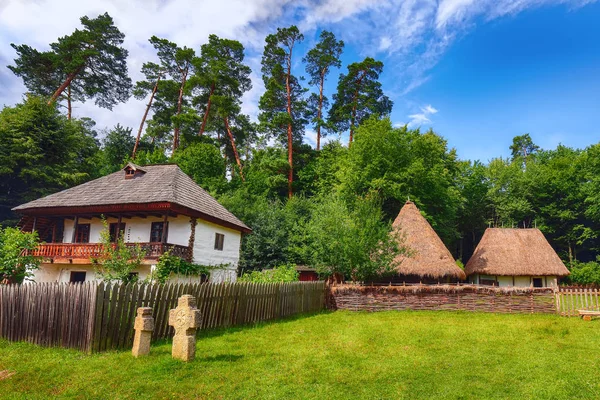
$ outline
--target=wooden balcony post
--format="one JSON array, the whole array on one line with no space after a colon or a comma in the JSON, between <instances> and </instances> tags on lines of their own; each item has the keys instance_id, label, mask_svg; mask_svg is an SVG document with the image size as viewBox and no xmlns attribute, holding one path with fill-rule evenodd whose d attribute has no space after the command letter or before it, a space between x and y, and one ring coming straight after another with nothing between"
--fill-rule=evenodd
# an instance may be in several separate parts
<instances>
[{"instance_id":1,"label":"wooden balcony post","mask_svg":"<svg viewBox=\"0 0 600 400\"><path fill-rule=\"evenodd\" d=\"M121 233L120 226L121 228L122 215L120 214L119 213L118 218L117 227L114 240L114 243L117 243L120 235Z\"/></svg>"},{"instance_id":2,"label":"wooden balcony post","mask_svg":"<svg viewBox=\"0 0 600 400\"><path fill-rule=\"evenodd\" d=\"M37 220L37 218L38 217L34 216L32 228L32 233L35 232Z\"/></svg>"},{"instance_id":3,"label":"wooden balcony post","mask_svg":"<svg viewBox=\"0 0 600 400\"><path fill-rule=\"evenodd\" d=\"M56 223L57 225L56 220L53 225L52 234L52 243L56 243Z\"/></svg>"},{"instance_id":4,"label":"wooden balcony post","mask_svg":"<svg viewBox=\"0 0 600 400\"><path fill-rule=\"evenodd\" d=\"M77 214L74 218L73 230L72 234L72 238L71 243L75 243L77 227L78 223L78 218Z\"/></svg>"},{"instance_id":5,"label":"wooden balcony post","mask_svg":"<svg viewBox=\"0 0 600 400\"><path fill-rule=\"evenodd\" d=\"M164 216L162 230L161 243L164 245L166 242L166 232L168 220L168 211Z\"/></svg>"},{"instance_id":6,"label":"wooden balcony post","mask_svg":"<svg viewBox=\"0 0 600 400\"><path fill-rule=\"evenodd\" d=\"M188 262L192 262L193 258L193 250L195 239L195 232L197 223L197 219L191 216L190 221L191 229L191 233L189 239L187 253L186 258Z\"/></svg>"}]
</instances>

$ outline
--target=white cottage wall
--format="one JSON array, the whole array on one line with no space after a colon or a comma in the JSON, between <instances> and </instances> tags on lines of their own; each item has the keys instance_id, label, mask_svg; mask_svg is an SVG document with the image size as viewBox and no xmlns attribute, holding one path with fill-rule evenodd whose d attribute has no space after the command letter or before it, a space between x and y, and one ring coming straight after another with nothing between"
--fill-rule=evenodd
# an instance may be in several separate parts
<instances>
[{"instance_id":1,"label":"white cottage wall","mask_svg":"<svg viewBox=\"0 0 600 400\"><path fill-rule=\"evenodd\" d=\"M241 241L241 232L206 221L198 219L195 232L195 240L193 248L193 262L204 265L227 265L225 269L212 271L210 278L211 282L235 281L237 277L237 268L239 260ZM133 218L123 218L121 222L125 224L125 242L131 243L140 242L150 242L151 222L162 222L164 218L156 217L143 218L135 217ZM188 246L191 232L190 216L179 215L168 219L169 223L167 243ZM100 243L100 233L103 228L102 219L95 218L93 219L79 219L78 223L83 224L90 223L90 243ZM64 222L64 243L71 243L73 232L74 220L67 218ZM215 249L215 233L224 234L223 250ZM78 265L71 270L84 270L93 272L93 268L86 268ZM144 278L150 271L144 272L140 271L140 279ZM118 219L108 218L107 223L117 223ZM64 278L68 282L69 274L67 273ZM93 279L89 272L88 279ZM49 274L46 278L52 278Z\"/></svg>"},{"instance_id":2,"label":"white cottage wall","mask_svg":"<svg viewBox=\"0 0 600 400\"><path fill-rule=\"evenodd\" d=\"M224 270L216 270L212 272L210 278L211 282L236 281L236 273L239 259L241 240L241 232L202 220L198 220L195 233L195 241L193 251L194 262L199 264L208 265L228 264ZM215 249L215 237L216 233L224 234L223 250L219 250Z\"/></svg>"}]
</instances>

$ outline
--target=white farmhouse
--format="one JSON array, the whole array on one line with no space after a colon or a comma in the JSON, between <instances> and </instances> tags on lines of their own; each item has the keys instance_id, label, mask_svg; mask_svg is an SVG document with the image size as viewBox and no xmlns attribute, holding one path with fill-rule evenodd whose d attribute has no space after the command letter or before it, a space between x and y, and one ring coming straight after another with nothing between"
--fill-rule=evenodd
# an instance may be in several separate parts
<instances>
[{"instance_id":1,"label":"white farmhouse","mask_svg":"<svg viewBox=\"0 0 600 400\"><path fill-rule=\"evenodd\" d=\"M43 258L41 268L35 271L33 280L37 282L82 282L98 279L90 259L101 255L100 233L103 228L102 218L106 219L109 226L111 238L117 238L119 232L123 235L125 242L132 246L139 244L146 253L142 268L136 272L142 280L150 274L160 255L167 251L198 264L209 265L227 265L223 268L213 270L210 276L211 282L235 281L242 233L250 233L250 229L199 186L176 165L152 165L140 167L130 162L123 170L63 191L41 198L14 208L22 217L19 225L23 231L37 231L44 241L33 254Z\"/></svg>"}]
</instances>

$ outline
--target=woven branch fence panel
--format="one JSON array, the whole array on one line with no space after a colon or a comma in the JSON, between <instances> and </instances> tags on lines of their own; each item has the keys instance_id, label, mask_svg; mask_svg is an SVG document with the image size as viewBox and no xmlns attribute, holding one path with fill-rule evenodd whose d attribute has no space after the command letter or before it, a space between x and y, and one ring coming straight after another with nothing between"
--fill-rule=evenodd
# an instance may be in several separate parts
<instances>
[{"instance_id":1,"label":"woven branch fence panel","mask_svg":"<svg viewBox=\"0 0 600 400\"><path fill-rule=\"evenodd\" d=\"M153 340L170 338L174 329L168 325L169 310L176 307L178 298L184 294L194 295L197 299L197 306L202 312L202 329L208 329L244 325L287 317L295 314L317 312L325 308L325 282L272 283L268 284L253 283L141 284L117 284L91 283L79 284L49 283L18 285L0 285L0 337L13 341L26 341L46 346L68 347L90 352L130 348L133 342L133 325L138 307L152 307L155 324Z\"/></svg>"},{"instance_id":2,"label":"woven branch fence panel","mask_svg":"<svg viewBox=\"0 0 600 400\"><path fill-rule=\"evenodd\" d=\"M359 311L414 310L458 310L503 313L556 313L556 301L553 290L549 288L509 288L485 287L470 285L459 286L449 285L388 286L371 286L346 285L331 287L328 303L329 308Z\"/></svg>"}]
</instances>

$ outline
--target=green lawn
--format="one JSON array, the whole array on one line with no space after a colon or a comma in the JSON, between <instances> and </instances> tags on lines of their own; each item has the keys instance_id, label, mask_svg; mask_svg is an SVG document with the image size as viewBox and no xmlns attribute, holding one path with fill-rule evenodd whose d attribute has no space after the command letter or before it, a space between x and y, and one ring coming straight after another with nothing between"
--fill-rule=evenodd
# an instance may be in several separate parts
<instances>
[{"instance_id":1,"label":"green lawn","mask_svg":"<svg viewBox=\"0 0 600 400\"><path fill-rule=\"evenodd\" d=\"M0 382L0 395L4 398L45 398L58 396L86 398L262 398L284 399L291 398L553 398L600 398L600 321L589 322L550 315L503 315L450 312L400 312L364 313L336 312L305 317L253 327L212 332L198 338L196 361L187 364L170 359L170 344L164 343L153 346L150 357L135 360L128 351L88 355L69 350L40 348L29 344L0 341L0 370L15 371L13 376Z\"/></svg>"}]
</instances>

